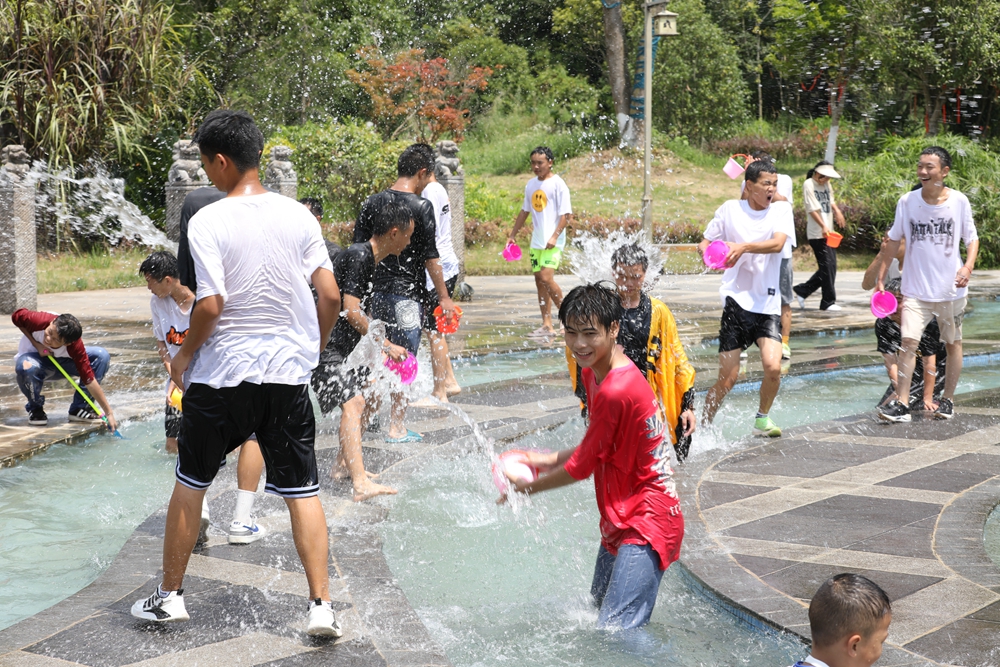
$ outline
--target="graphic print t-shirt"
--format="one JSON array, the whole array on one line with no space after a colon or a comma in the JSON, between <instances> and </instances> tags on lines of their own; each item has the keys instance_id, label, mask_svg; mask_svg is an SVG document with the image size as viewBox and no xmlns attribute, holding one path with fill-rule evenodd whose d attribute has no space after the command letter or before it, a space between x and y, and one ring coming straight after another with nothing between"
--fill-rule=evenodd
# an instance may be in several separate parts
<instances>
[{"instance_id":1,"label":"graphic print t-shirt","mask_svg":"<svg viewBox=\"0 0 1000 667\"><path fill-rule=\"evenodd\" d=\"M670 461L670 439L666 438L663 424L659 419L656 399L643 374L631 363L626 366L612 369L599 386L591 369L582 368L582 379L587 392L591 420L584 438L564 466L567 473L575 479L582 480L593 474L600 517L601 544L615 556L621 544L649 544L659 555L662 570L676 559L680 541L670 531L668 517L680 513Z\"/></svg>"},{"instance_id":2,"label":"graphic print t-shirt","mask_svg":"<svg viewBox=\"0 0 1000 667\"><path fill-rule=\"evenodd\" d=\"M376 265L370 242L353 244L338 254L334 263L334 273L340 291L342 308L346 308L344 297L349 295L359 299L362 311L367 312L368 302L373 290L373 281ZM345 358L354 350L361 338L361 334L350 324L345 316L339 316L336 323L327 349L332 349Z\"/></svg>"},{"instance_id":3,"label":"graphic print t-shirt","mask_svg":"<svg viewBox=\"0 0 1000 667\"><path fill-rule=\"evenodd\" d=\"M727 297L732 297L743 310L761 314L780 314L781 306L779 288L781 256L781 252L768 254L743 254L734 266L724 272L720 291L723 305ZM719 240L736 243L755 243L770 240L777 232L789 236L794 233L794 223L791 205L786 202L774 202L762 211L753 210L746 200L729 200L720 207L704 232L704 238L710 241Z\"/></svg>"},{"instance_id":4,"label":"graphic print t-shirt","mask_svg":"<svg viewBox=\"0 0 1000 667\"><path fill-rule=\"evenodd\" d=\"M544 249L558 225L560 216L571 214L572 210L569 190L564 181L557 174L552 174L542 181L536 177L531 179L526 186L522 210L531 214L533 229L530 247L534 249ZM556 247L563 250L566 240L565 229L557 239Z\"/></svg>"},{"instance_id":5,"label":"graphic print t-shirt","mask_svg":"<svg viewBox=\"0 0 1000 667\"><path fill-rule=\"evenodd\" d=\"M956 275L963 263L960 251L960 242L967 244L979 239L968 198L961 192L950 188L946 201L939 205L930 205L924 201L921 190L910 191L901 196L897 204L894 223L888 233L890 239L897 241L905 237L906 243L905 269L902 273L901 290L904 296L931 302L953 301L967 296L967 288L956 288L955 283Z\"/></svg>"},{"instance_id":6,"label":"graphic print t-shirt","mask_svg":"<svg viewBox=\"0 0 1000 667\"><path fill-rule=\"evenodd\" d=\"M388 198L409 207L414 221L414 227L409 244L398 256L390 255L377 265L374 282L374 291L406 297L418 301L424 291L425 277L425 261L439 257L436 242L436 226L433 208L430 202L413 193L403 192L389 189L371 196L363 204L355 225L353 243L362 243L370 240L373 235L374 211L379 210L381 203L377 198Z\"/></svg>"},{"instance_id":7,"label":"graphic print t-shirt","mask_svg":"<svg viewBox=\"0 0 1000 667\"><path fill-rule=\"evenodd\" d=\"M150 307L152 314L153 332L156 340L164 342L171 358L176 356L187 334L190 320L191 308L183 312L174 299L168 296L163 298L151 296Z\"/></svg>"},{"instance_id":8,"label":"graphic print t-shirt","mask_svg":"<svg viewBox=\"0 0 1000 667\"><path fill-rule=\"evenodd\" d=\"M813 211L819 212L829 230L833 232L833 210L834 198L832 188L829 182L821 186L811 178L807 178L803 187L804 203L807 216L807 237L810 241L824 238L821 227L809 213Z\"/></svg>"}]
</instances>

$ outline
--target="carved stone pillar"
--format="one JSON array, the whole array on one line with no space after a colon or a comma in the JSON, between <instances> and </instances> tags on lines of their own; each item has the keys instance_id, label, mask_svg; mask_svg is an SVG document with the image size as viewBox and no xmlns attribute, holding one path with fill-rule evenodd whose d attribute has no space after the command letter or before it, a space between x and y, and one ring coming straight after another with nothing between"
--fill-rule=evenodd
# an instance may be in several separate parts
<instances>
[{"instance_id":1,"label":"carved stone pillar","mask_svg":"<svg viewBox=\"0 0 1000 667\"><path fill-rule=\"evenodd\" d=\"M459 149L458 145L452 141L438 141L436 148L436 157L435 170L437 179L445 188L448 193L450 202L453 247L459 260L460 269L454 297L460 300L467 290L461 286L465 284L465 211L464 207L465 195L464 171L457 156Z\"/></svg>"},{"instance_id":2,"label":"carved stone pillar","mask_svg":"<svg viewBox=\"0 0 1000 667\"><path fill-rule=\"evenodd\" d=\"M276 192L293 199L297 199L297 175L290 160L292 150L289 146L278 145L271 148L270 155L265 171L264 185Z\"/></svg>"},{"instance_id":3,"label":"carved stone pillar","mask_svg":"<svg viewBox=\"0 0 1000 667\"><path fill-rule=\"evenodd\" d=\"M201 165L199 148L197 144L189 140L180 140L173 145L173 163L168 173L168 181L165 186L166 200L166 234L171 241L177 242L179 238L179 226L182 207L186 196L193 190L211 185L209 180Z\"/></svg>"},{"instance_id":4,"label":"carved stone pillar","mask_svg":"<svg viewBox=\"0 0 1000 667\"><path fill-rule=\"evenodd\" d=\"M0 313L8 314L20 308L37 309L37 300L35 208L36 182L29 177L30 157L22 145L11 145L0 150Z\"/></svg>"}]
</instances>

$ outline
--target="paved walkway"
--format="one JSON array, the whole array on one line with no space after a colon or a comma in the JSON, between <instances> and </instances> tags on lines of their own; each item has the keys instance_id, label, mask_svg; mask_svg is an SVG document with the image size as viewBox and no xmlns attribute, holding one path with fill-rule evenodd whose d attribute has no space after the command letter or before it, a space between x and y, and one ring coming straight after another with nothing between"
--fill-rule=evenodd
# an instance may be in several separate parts
<instances>
[{"instance_id":1,"label":"paved walkway","mask_svg":"<svg viewBox=\"0 0 1000 667\"><path fill-rule=\"evenodd\" d=\"M960 398L953 421L916 419L909 424L882 425L868 414L788 430L781 439L685 466L681 494L687 523L682 561L700 586L736 606L734 613L755 625L768 624L809 638L807 610L810 597L824 580L839 572L863 573L884 588L894 603L888 648L878 664L884 667L910 665L1000 665L1000 568L985 553L982 530L989 512L1000 502L1000 395L994 391Z\"/></svg>"}]
</instances>

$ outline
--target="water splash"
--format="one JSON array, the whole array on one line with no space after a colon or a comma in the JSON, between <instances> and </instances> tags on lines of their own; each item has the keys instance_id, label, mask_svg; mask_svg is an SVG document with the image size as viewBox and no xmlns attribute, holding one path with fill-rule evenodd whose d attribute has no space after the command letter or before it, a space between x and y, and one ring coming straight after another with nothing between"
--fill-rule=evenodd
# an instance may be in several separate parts
<instances>
[{"instance_id":1,"label":"water splash","mask_svg":"<svg viewBox=\"0 0 1000 667\"><path fill-rule=\"evenodd\" d=\"M576 236L566 252L572 273L587 283L614 280L611 258L616 249L624 245L636 244L646 252L649 262L643 289L648 292L655 287L664 273L664 263L659 248L646 240L642 231L630 234L620 230L616 230L605 236L583 233Z\"/></svg>"}]
</instances>

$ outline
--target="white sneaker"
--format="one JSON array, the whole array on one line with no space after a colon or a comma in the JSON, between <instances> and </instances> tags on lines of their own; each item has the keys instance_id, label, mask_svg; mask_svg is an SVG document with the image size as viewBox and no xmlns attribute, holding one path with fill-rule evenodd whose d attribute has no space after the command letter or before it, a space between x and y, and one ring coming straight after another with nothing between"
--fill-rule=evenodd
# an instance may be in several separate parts
<instances>
[{"instance_id":1,"label":"white sneaker","mask_svg":"<svg viewBox=\"0 0 1000 667\"><path fill-rule=\"evenodd\" d=\"M188 621L190 617L187 613L182 595L183 589L171 592L165 597L161 596L161 590L159 584L155 592L148 598L136 601L131 608L131 615L137 618L158 623L168 623Z\"/></svg>"},{"instance_id":2,"label":"white sneaker","mask_svg":"<svg viewBox=\"0 0 1000 667\"><path fill-rule=\"evenodd\" d=\"M311 602L308 617L307 635L314 636L331 637L338 638L342 636L342 630L336 619L335 614L329 601L323 601L318 598Z\"/></svg>"},{"instance_id":3,"label":"white sneaker","mask_svg":"<svg viewBox=\"0 0 1000 667\"><path fill-rule=\"evenodd\" d=\"M742 350L740 354L740 359L746 359L748 358L748 354L746 350Z\"/></svg>"},{"instance_id":4,"label":"white sneaker","mask_svg":"<svg viewBox=\"0 0 1000 667\"><path fill-rule=\"evenodd\" d=\"M230 544L249 544L258 540L266 535L266 529L251 521L250 525L235 520L230 523L228 542Z\"/></svg>"},{"instance_id":5,"label":"white sneaker","mask_svg":"<svg viewBox=\"0 0 1000 667\"><path fill-rule=\"evenodd\" d=\"M828 311L841 311L842 309L843 308L835 303L829 306L824 310Z\"/></svg>"},{"instance_id":6,"label":"white sneaker","mask_svg":"<svg viewBox=\"0 0 1000 667\"><path fill-rule=\"evenodd\" d=\"M802 296L796 295L795 297L798 303L800 310L805 310L805 300Z\"/></svg>"}]
</instances>

